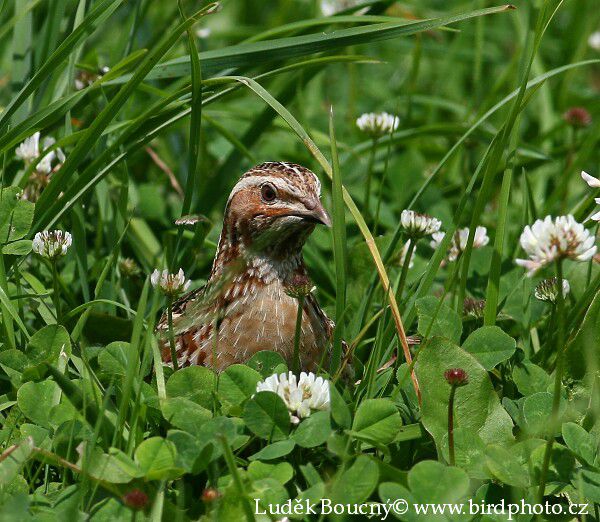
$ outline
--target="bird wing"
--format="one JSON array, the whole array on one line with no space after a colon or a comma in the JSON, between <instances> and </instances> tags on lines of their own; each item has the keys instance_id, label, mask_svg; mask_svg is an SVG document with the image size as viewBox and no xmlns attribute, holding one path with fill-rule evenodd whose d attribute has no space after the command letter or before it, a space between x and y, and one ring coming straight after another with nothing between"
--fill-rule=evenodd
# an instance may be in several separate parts
<instances>
[{"instance_id":1,"label":"bird wing","mask_svg":"<svg viewBox=\"0 0 600 522\"><path fill-rule=\"evenodd\" d=\"M327 340L331 341L335 324L327 315L319 305L315 296L311 291L305 298L305 306L311 309L321 322L326 333Z\"/></svg>"}]
</instances>

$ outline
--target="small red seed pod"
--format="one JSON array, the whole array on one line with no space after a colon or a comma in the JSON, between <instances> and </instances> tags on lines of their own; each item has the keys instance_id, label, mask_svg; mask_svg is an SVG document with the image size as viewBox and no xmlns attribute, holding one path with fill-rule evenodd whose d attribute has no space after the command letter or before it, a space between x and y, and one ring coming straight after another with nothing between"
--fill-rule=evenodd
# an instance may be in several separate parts
<instances>
[{"instance_id":1,"label":"small red seed pod","mask_svg":"<svg viewBox=\"0 0 600 522\"><path fill-rule=\"evenodd\" d=\"M213 488L206 488L202 493L201 498L203 502L208 503L214 502L216 500L221 496L221 494L217 489Z\"/></svg>"},{"instance_id":2,"label":"small red seed pod","mask_svg":"<svg viewBox=\"0 0 600 522\"><path fill-rule=\"evenodd\" d=\"M444 376L449 385L457 387L462 386L468 384L468 375L466 371L460 368L453 368L445 371Z\"/></svg>"},{"instance_id":3,"label":"small red seed pod","mask_svg":"<svg viewBox=\"0 0 600 522\"><path fill-rule=\"evenodd\" d=\"M582 107L572 107L567 110L563 115L563 119L571 126L581 128L589 126L592 122L592 118L590 113L586 109Z\"/></svg>"},{"instance_id":4,"label":"small red seed pod","mask_svg":"<svg viewBox=\"0 0 600 522\"><path fill-rule=\"evenodd\" d=\"M145 493L139 489L133 489L125 494L122 499L125 505L133 509L137 510L141 510L145 508L148 504L149 499L146 493Z\"/></svg>"}]
</instances>

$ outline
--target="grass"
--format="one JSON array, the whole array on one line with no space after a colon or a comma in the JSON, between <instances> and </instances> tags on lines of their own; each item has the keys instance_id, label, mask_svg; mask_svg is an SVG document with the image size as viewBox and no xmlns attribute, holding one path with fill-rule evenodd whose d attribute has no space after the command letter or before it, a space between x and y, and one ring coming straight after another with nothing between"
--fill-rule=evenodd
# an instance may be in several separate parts
<instances>
[{"instance_id":1,"label":"grass","mask_svg":"<svg viewBox=\"0 0 600 522\"><path fill-rule=\"evenodd\" d=\"M600 278L598 260L558 262L559 274L570 281L571 293L554 304L535 300L534 287L554 274L554 263L529 278L514 259L526 257L518 242L523 228L540 218L571 213L597 238L594 193L578 176L582 169L600 178L599 127L600 54L587 43L600 18L592 2L545 1L513 7L481 2L366 2L326 18L312 0L284 0L266 10L259 1L212 3L103 0L62 2L7 0L0 3L0 180L0 513L9 520L88 516L92 519L277 520L258 511L294 498L350 504L404 498L410 503L546 501L563 507L586 502L586 520L599 520L600 434L598 394L600 346ZM218 374L204 367L171 368L162 364L154 325L168 303L149 283L154 268L183 269L196 289L208 278L229 191L241 174L259 161L292 160L312 169L322 179L324 204L333 217L333 228L315 230L303 251L319 302L336 324L321 376L331 379L331 407L292 425L283 399L269 392L255 393L257 382L296 364L268 351ZM408 236L398 219L405 208L440 218L445 238L432 247L428 236L411 245L414 266L399 261ZM42 155L25 164L14 150L36 131L57 140L46 149L67 156L48 178L41 177ZM74 240L66 256L49 263L31 251L34 233L53 228L70 231ZM354 122L362 113L385 111L401 117L398 129L375 140L359 131ZM466 370L470 383L455 389L443 379L450 367ZM572 107L584 107L591 120L573 124L564 114ZM466 238L454 261L447 254L459 230ZM476 227L485 226L490 243L476 244ZM196 215L193 225L177 226L176 218ZM452 450L448 441L448 411L453 411Z\"/></svg>"}]
</instances>

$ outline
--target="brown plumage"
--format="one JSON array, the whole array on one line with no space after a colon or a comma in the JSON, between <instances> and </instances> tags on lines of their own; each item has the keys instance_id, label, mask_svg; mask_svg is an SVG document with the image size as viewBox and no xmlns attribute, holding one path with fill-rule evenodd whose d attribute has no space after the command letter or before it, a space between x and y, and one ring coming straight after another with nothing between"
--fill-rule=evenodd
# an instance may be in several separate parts
<instances>
[{"instance_id":1,"label":"brown plumage","mask_svg":"<svg viewBox=\"0 0 600 522\"><path fill-rule=\"evenodd\" d=\"M257 166L245 173L232 190L226 206L222 231L209 279L205 286L186 295L174 305L174 328L179 366L201 364L221 371L233 363L243 363L259 350L277 351L291 364L292 360L298 301L289 294L298 280L306 280L308 276L302 257L302 247L318 222L330 226L330 218L320 202L320 183L315 174L302 166L284 162L269 162ZM304 301L300 353L301 366L305 369L316 369L330 341L333 324L321 309L313 295L309 294ZM167 362L171 360L166 333L166 319L164 315L159 324L162 340L163 359Z\"/></svg>"}]
</instances>

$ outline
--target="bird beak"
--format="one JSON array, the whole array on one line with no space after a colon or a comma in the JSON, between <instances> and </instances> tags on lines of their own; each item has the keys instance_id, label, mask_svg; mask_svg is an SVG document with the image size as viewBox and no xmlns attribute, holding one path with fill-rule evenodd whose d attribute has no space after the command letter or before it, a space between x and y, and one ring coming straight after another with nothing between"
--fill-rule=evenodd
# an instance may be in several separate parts
<instances>
[{"instance_id":1,"label":"bird beak","mask_svg":"<svg viewBox=\"0 0 600 522\"><path fill-rule=\"evenodd\" d=\"M328 213L325 209L320 202L314 207L314 208L306 214L307 218L316 222L324 225L327 227L331 227L332 224L331 219Z\"/></svg>"},{"instance_id":2,"label":"bird beak","mask_svg":"<svg viewBox=\"0 0 600 522\"><path fill-rule=\"evenodd\" d=\"M322 224L330 228L332 224L331 219L328 213L319 201L319 202L314 205L310 209L288 213L283 215L300 217L305 220L310 222Z\"/></svg>"}]
</instances>

